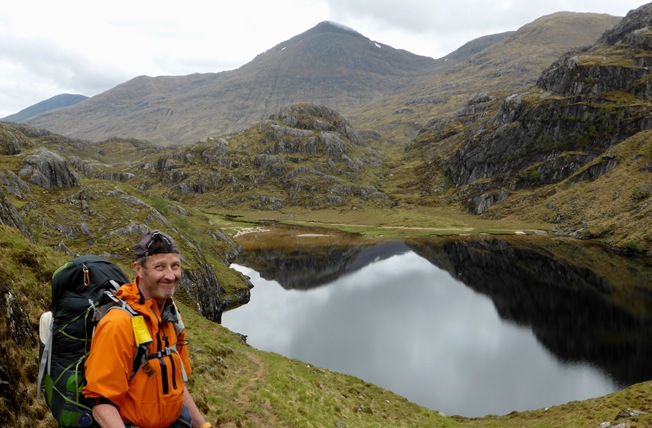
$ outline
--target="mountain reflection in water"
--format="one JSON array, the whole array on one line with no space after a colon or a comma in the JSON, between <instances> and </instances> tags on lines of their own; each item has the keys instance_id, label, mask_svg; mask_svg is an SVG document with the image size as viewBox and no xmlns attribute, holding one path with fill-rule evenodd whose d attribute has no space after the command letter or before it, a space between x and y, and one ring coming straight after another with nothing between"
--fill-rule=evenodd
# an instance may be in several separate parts
<instances>
[{"instance_id":1,"label":"mountain reflection in water","mask_svg":"<svg viewBox=\"0 0 652 428\"><path fill-rule=\"evenodd\" d=\"M603 395L634 383L652 379L651 266L642 266L584 244L549 240L546 245L525 239L439 239L431 240L390 241L374 245L310 247L285 250L244 251L234 266L251 277L254 287L249 304L223 314L222 325L247 335L250 345L358 377L395 392L423 406L450 414L477 416L538 408Z\"/></svg>"}]
</instances>

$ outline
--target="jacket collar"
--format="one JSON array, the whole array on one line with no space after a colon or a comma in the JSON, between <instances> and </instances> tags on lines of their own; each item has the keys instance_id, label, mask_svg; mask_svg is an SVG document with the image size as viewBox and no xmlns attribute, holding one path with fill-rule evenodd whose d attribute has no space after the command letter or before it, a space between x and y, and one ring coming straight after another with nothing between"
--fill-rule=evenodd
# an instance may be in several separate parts
<instances>
[{"instance_id":1,"label":"jacket collar","mask_svg":"<svg viewBox=\"0 0 652 428\"><path fill-rule=\"evenodd\" d=\"M138 286L138 280L136 277L131 283L125 284L116 292L116 296L127 303L136 311L142 314L146 314L150 313L152 307L157 313L161 313L161 317L163 321L178 322L178 313L172 299L168 299L163 306L163 308L159 308L155 301L153 299L145 300Z\"/></svg>"}]
</instances>

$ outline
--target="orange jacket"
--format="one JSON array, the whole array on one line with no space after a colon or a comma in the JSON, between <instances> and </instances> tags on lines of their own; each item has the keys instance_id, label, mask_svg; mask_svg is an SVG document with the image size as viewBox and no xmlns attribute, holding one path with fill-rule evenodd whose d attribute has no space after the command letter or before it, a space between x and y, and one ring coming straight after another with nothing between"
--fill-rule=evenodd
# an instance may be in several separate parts
<instances>
[{"instance_id":1,"label":"orange jacket","mask_svg":"<svg viewBox=\"0 0 652 428\"><path fill-rule=\"evenodd\" d=\"M98 323L91 345L91 351L85 365L85 375L87 383L83 390L84 395L92 400L103 397L118 406L121 417L126 421L143 428L170 426L181 415L184 386L181 366L183 362L187 375L191 375L191 369L187 347L178 345L177 352L147 360L152 369L141 367L130 381L133 365L133 360L137 347L130 313L119 309L111 309ZM149 353L152 354L177 344L177 335L172 322L161 322L161 311L152 299L141 302L137 284L135 279L133 283L123 285L115 295L125 301L136 311L143 316L153 341L149 346ZM185 331L178 338L185 345Z\"/></svg>"}]
</instances>

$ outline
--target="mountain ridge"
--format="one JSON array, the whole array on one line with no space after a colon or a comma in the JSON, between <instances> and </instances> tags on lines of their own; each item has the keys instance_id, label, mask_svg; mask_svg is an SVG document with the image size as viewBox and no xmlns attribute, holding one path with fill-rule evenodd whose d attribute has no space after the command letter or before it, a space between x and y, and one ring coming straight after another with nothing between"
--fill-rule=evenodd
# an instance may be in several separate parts
<instances>
[{"instance_id":1,"label":"mountain ridge","mask_svg":"<svg viewBox=\"0 0 652 428\"><path fill-rule=\"evenodd\" d=\"M537 19L512 32L504 33L481 49L469 52L469 56L460 58L452 65L446 65L448 61L438 64L438 73L425 76L401 93L370 104L349 114L351 122L358 127L364 126L379 131L391 142L411 144L418 134L430 121L449 117L466 106L469 101L482 94L504 96L524 89L535 82L541 73L562 54L573 48L592 44L606 31L622 20L619 18L604 14L557 12Z\"/></svg>"},{"instance_id":2,"label":"mountain ridge","mask_svg":"<svg viewBox=\"0 0 652 428\"><path fill-rule=\"evenodd\" d=\"M65 94L60 94L32 105L16 113L0 119L0 120L21 123L44 113L73 105L90 98L80 94Z\"/></svg>"},{"instance_id":3,"label":"mountain ridge","mask_svg":"<svg viewBox=\"0 0 652 428\"><path fill-rule=\"evenodd\" d=\"M90 99L83 109L72 107L61 111L46 113L27 122L33 126L46 128L55 132L95 141L117 136L144 139L165 145L196 142L205 137L225 134L262 120L282 107L297 102L309 102L343 110L361 106L366 101L394 92L429 67L435 60L388 47L378 48L376 43L358 33L327 23L323 23L261 54L237 70L185 76L147 78L143 76L133 79ZM294 49L297 53L288 55Z\"/></svg>"},{"instance_id":4,"label":"mountain ridge","mask_svg":"<svg viewBox=\"0 0 652 428\"><path fill-rule=\"evenodd\" d=\"M520 35L530 26L543 33L569 35L552 40L559 45L552 53L592 41L615 23L616 18L594 14L560 13L541 18L516 31L482 37L467 43L444 58L434 59L413 54L369 39L355 30L327 21L272 47L237 69L215 73L197 73L185 76L136 77L90 99L85 105L43 114L25 122L33 126L45 128L60 134L96 141L114 137L138 138L165 145L190 144L211 136L217 136L241 130L294 103L309 103L326 106L344 114L365 108L376 100L381 106L388 97L399 96L410 87L416 87L417 101L407 108L422 110L424 100L451 97L444 94L425 96L442 86L433 83L453 73L459 74L466 69L466 64L493 46ZM540 59L528 79L535 80L539 71L553 61L551 54L549 62L542 65ZM582 27L584 35L573 34L567 28ZM366 116L366 122L376 129L376 123ZM423 111L416 119L424 125ZM512 80L519 82L523 78L516 73ZM427 110L427 114L438 114L437 110ZM466 98L474 95L466 90ZM351 119L357 123L357 113ZM566 23L559 23L565 15ZM411 121L406 114L405 123ZM544 21L556 21L551 25Z\"/></svg>"}]
</instances>

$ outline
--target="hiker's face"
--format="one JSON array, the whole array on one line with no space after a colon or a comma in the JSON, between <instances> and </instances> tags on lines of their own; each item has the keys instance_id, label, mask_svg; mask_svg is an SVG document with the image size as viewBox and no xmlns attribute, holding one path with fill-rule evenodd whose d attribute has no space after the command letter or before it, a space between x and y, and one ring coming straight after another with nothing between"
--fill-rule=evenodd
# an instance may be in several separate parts
<instances>
[{"instance_id":1,"label":"hiker's face","mask_svg":"<svg viewBox=\"0 0 652 428\"><path fill-rule=\"evenodd\" d=\"M160 308L165 300L172 297L180 280L181 274L180 258L179 254L173 253L163 253L161 254L155 254L147 257L144 267L134 262L134 268L139 279L139 286L141 291L146 299L155 299Z\"/></svg>"}]
</instances>

